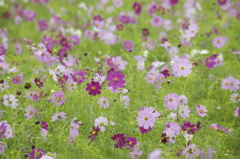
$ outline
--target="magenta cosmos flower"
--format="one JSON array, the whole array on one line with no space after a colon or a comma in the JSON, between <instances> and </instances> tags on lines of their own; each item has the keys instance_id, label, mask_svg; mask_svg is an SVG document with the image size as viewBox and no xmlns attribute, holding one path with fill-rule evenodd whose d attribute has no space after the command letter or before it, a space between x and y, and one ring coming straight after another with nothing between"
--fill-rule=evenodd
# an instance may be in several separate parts
<instances>
[{"instance_id":1,"label":"magenta cosmos flower","mask_svg":"<svg viewBox=\"0 0 240 159\"><path fill-rule=\"evenodd\" d=\"M123 43L123 46L125 50L130 52L134 49L134 45L131 41L127 40Z\"/></svg>"},{"instance_id":2,"label":"magenta cosmos flower","mask_svg":"<svg viewBox=\"0 0 240 159\"><path fill-rule=\"evenodd\" d=\"M61 92L56 92L52 95L52 99L50 101L56 105L54 106L59 106L66 102L66 99L64 99L64 94L61 90Z\"/></svg>"},{"instance_id":3,"label":"magenta cosmos flower","mask_svg":"<svg viewBox=\"0 0 240 159\"><path fill-rule=\"evenodd\" d=\"M108 86L113 88L115 90L119 89L117 88L122 88L123 86L126 82L124 79L125 76L119 71L115 71L117 72L110 72L108 77L107 78L108 81L110 81L108 84Z\"/></svg>"},{"instance_id":4,"label":"magenta cosmos flower","mask_svg":"<svg viewBox=\"0 0 240 159\"><path fill-rule=\"evenodd\" d=\"M18 75L12 79L12 81L14 84L18 84L22 83L23 77L23 76L24 75L20 74Z\"/></svg>"},{"instance_id":5,"label":"magenta cosmos flower","mask_svg":"<svg viewBox=\"0 0 240 159\"><path fill-rule=\"evenodd\" d=\"M135 12L136 15L140 15L141 13L142 8L140 3L136 2L135 2L132 7Z\"/></svg>"},{"instance_id":6,"label":"magenta cosmos flower","mask_svg":"<svg viewBox=\"0 0 240 159\"><path fill-rule=\"evenodd\" d=\"M120 148L121 150L124 146L126 141L125 139L125 135L123 134L116 134L112 137L111 138L112 140L118 142L114 144L116 145L114 145L116 149L117 148Z\"/></svg>"},{"instance_id":7,"label":"magenta cosmos flower","mask_svg":"<svg viewBox=\"0 0 240 159\"><path fill-rule=\"evenodd\" d=\"M196 108L196 110L199 116L204 117L208 114L204 113L208 111L206 108L206 106L198 105Z\"/></svg>"},{"instance_id":8,"label":"magenta cosmos flower","mask_svg":"<svg viewBox=\"0 0 240 159\"><path fill-rule=\"evenodd\" d=\"M197 129L195 124L191 124L191 122L184 122L182 126L181 124L181 127L183 131L187 131L188 134L192 133L190 134L195 134L195 132Z\"/></svg>"},{"instance_id":9,"label":"magenta cosmos flower","mask_svg":"<svg viewBox=\"0 0 240 159\"><path fill-rule=\"evenodd\" d=\"M45 156L45 151L41 149L35 148L36 149L32 149L32 150L29 154L29 158L32 159L40 159L44 154Z\"/></svg>"},{"instance_id":10,"label":"magenta cosmos flower","mask_svg":"<svg viewBox=\"0 0 240 159\"><path fill-rule=\"evenodd\" d=\"M171 93L167 95L164 100L165 104L169 110L176 110L179 104L180 104L179 97L177 94Z\"/></svg>"},{"instance_id":11,"label":"magenta cosmos flower","mask_svg":"<svg viewBox=\"0 0 240 159\"><path fill-rule=\"evenodd\" d=\"M92 81L90 85L90 83L87 83L87 86L86 91L88 91L90 92L87 94L92 95L96 96L96 95L101 93L100 89L102 89L102 86L100 86L99 82Z\"/></svg>"},{"instance_id":12,"label":"magenta cosmos flower","mask_svg":"<svg viewBox=\"0 0 240 159\"><path fill-rule=\"evenodd\" d=\"M226 37L217 37L215 38L214 38L212 42L213 46L218 48L222 48L228 40L228 38Z\"/></svg>"}]
</instances>

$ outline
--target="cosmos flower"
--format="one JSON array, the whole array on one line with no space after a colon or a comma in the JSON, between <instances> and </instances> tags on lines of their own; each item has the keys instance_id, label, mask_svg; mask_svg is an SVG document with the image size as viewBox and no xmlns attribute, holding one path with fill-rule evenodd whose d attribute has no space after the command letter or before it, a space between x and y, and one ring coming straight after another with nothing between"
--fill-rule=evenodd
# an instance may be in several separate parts
<instances>
[{"instance_id":1,"label":"cosmos flower","mask_svg":"<svg viewBox=\"0 0 240 159\"><path fill-rule=\"evenodd\" d=\"M99 98L98 104L102 107L106 109L107 108L109 108L109 102L108 98L104 97L100 97L102 98Z\"/></svg>"},{"instance_id":2,"label":"cosmos flower","mask_svg":"<svg viewBox=\"0 0 240 159\"><path fill-rule=\"evenodd\" d=\"M226 37L217 37L213 39L212 43L214 47L221 48L226 44L227 41L228 43L228 38Z\"/></svg>"},{"instance_id":3,"label":"cosmos flower","mask_svg":"<svg viewBox=\"0 0 240 159\"><path fill-rule=\"evenodd\" d=\"M51 117L52 121L56 121L56 120L60 121L67 118L65 115L67 114L65 112L61 112L59 113L54 113L54 116Z\"/></svg>"},{"instance_id":4,"label":"cosmos flower","mask_svg":"<svg viewBox=\"0 0 240 159\"><path fill-rule=\"evenodd\" d=\"M123 1L121 0L113 0L113 3L116 8L118 8L122 6L123 5Z\"/></svg>"},{"instance_id":5,"label":"cosmos flower","mask_svg":"<svg viewBox=\"0 0 240 159\"><path fill-rule=\"evenodd\" d=\"M114 141L116 141L115 146L114 144L115 148L119 148L122 149L125 145L125 141L126 143L125 139L125 135L123 134L116 134L112 137L110 138Z\"/></svg>"},{"instance_id":6,"label":"cosmos flower","mask_svg":"<svg viewBox=\"0 0 240 159\"><path fill-rule=\"evenodd\" d=\"M108 121L106 117L104 117L100 116L100 117L95 119L95 124L94 122L95 127L99 126L100 130L100 131L104 132L106 130L106 126L108 126Z\"/></svg>"},{"instance_id":7,"label":"cosmos flower","mask_svg":"<svg viewBox=\"0 0 240 159\"><path fill-rule=\"evenodd\" d=\"M12 81L14 84L18 84L22 83L23 77L23 76L24 75L20 74L18 75L12 79Z\"/></svg>"},{"instance_id":8,"label":"cosmos flower","mask_svg":"<svg viewBox=\"0 0 240 159\"><path fill-rule=\"evenodd\" d=\"M92 139L90 141L94 140L95 138L96 140L96 136L97 136L100 129L98 125L97 127L92 127L92 131L89 133L92 134L87 137Z\"/></svg>"},{"instance_id":9,"label":"cosmos flower","mask_svg":"<svg viewBox=\"0 0 240 159\"><path fill-rule=\"evenodd\" d=\"M96 96L96 95L101 93L101 91L99 91L103 88L102 87L99 83L100 82L96 82L92 81L90 85L90 83L85 84L87 85L86 90L87 91L88 91L90 92L87 94L92 95Z\"/></svg>"},{"instance_id":10,"label":"cosmos flower","mask_svg":"<svg viewBox=\"0 0 240 159\"><path fill-rule=\"evenodd\" d=\"M9 95L4 95L3 98L3 104L6 106L11 106L13 110L14 109L16 108L17 105L18 107L18 102L17 104L18 100L19 99L15 99L17 98L13 95L11 94Z\"/></svg>"},{"instance_id":11,"label":"cosmos flower","mask_svg":"<svg viewBox=\"0 0 240 159\"><path fill-rule=\"evenodd\" d=\"M29 158L32 159L40 159L44 154L45 156L45 151L41 149L37 148L36 148L32 149L32 150L29 154Z\"/></svg>"},{"instance_id":12,"label":"cosmos flower","mask_svg":"<svg viewBox=\"0 0 240 159\"><path fill-rule=\"evenodd\" d=\"M180 104L179 97L177 94L171 93L167 95L164 99L165 104L169 110L176 110L179 104Z\"/></svg>"},{"instance_id":13,"label":"cosmos flower","mask_svg":"<svg viewBox=\"0 0 240 159\"><path fill-rule=\"evenodd\" d=\"M126 142L126 146L130 148L130 152L131 151L133 150L135 145L137 145L137 143L136 138L128 137L127 136Z\"/></svg>"},{"instance_id":14,"label":"cosmos flower","mask_svg":"<svg viewBox=\"0 0 240 159\"><path fill-rule=\"evenodd\" d=\"M66 102L66 99L64 99L64 94L61 90L60 92L56 92L53 94L52 95L52 99L50 101L56 105L54 106L59 106Z\"/></svg>"},{"instance_id":15,"label":"cosmos flower","mask_svg":"<svg viewBox=\"0 0 240 159\"><path fill-rule=\"evenodd\" d=\"M234 91L234 92L238 90L240 87L239 88L240 81L236 79L231 76L228 77L224 79L223 79L221 84L222 84L221 88L224 89L229 89L230 91Z\"/></svg>"},{"instance_id":16,"label":"cosmos flower","mask_svg":"<svg viewBox=\"0 0 240 159\"><path fill-rule=\"evenodd\" d=\"M192 122L184 122L182 126L181 124L181 127L183 131L187 131L188 134L192 133L190 134L195 134L196 129L197 130L195 127L196 125L190 123Z\"/></svg>"},{"instance_id":17,"label":"cosmos flower","mask_svg":"<svg viewBox=\"0 0 240 159\"><path fill-rule=\"evenodd\" d=\"M142 8L140 3L136 2L135 1L132 7L136 15L140 15L141 13Z\"/></svg>"},{"instance_id":18,"label":"cosmos flower","mask_svg":"<svg viewBox=\"0 0 240 159\"><path fill-rule=\"evenodd\" d=\"M156 120L156 118L160 116L160 113L153 110L155 109L152 107L145 107L143 110L138 113L138 117L135 119L138 121L138 125L139 127L143 127L144 129L148 129L153 127Z\"/></svg>"},{"instance_id":19,"label":"cosmos flower","mask_svg":"<svg viewBox=\"0 0 240 159\"><path fill-rule=\"evenodd\" d=\"M29 105L25 110L27 112L23 115L27 117L27 120L32 118L33 116L37 111L36 109Z\"/></svg>"},{"instance_id":20,"label":"cosmos flower","mask_svg":"<svg viewBox=\"0 0 240 159\"><path fill-rule=\"evenodd\" d=\"M191 72L192 65L188 59L184 59L180 58L176 61L177 62L173 64L172 67L174 74L175 75L178 77L182 76L185 77L187 77L190 73L191 75L192 70Z\"/></svg>"},{"instance_id":21,"label":"cosmos flower","mask_svg":"<svg viewBox=\"0 0 240 159\"><path fill-rule=\"evenodd\" d=\"M162 151L159 149L155 149L155 150L148 154L148 159L163 159L159 156L162 154Z\"/></svg>"},{"instance_id":22,"label":"cosmos flower","mask_svg":"<svg viewBox=\"0 0 240 159\"><path fill-rule=\"evenodd\" d=\"M126 40L123 44L123 46L125 50L130 52L133 51L134 47L134 45L130 40Z\"/></svg>"},{"instance_id":23,"label":"cosmos flower","mask_svg":"<svg viewBox=\"0 0 240 159\"><path fill-rule=\"evenodd\" d=\"M207 115L206 113L208 110L207 111L206 106L198 105L196 108L196 110L199 116L203 117Z\"/></svg>"},{"instance_id":24,"label":"cosmos flower","mask_svg":"<svg viewBox=\"0 0 240 159\"><path fill-rule=\"evenodd\" d=\"M140 150L134 150L130 152L130 158L138 158L142 156L143 152Z\"/></svg>"},{"instance_id":25,"label":"cosmos flower","mask_svg":"<svg viewBox=\"0 0 240 159\"><path fill-rule=\"evenodd\" d=\"M110 81L108 84L108 86L113 88L115 90L119 89L117 88L122 88L123 86L126 82L124 79L125 76L119 71L115 71L117 72L110 72L108 77L107 78L108 81Z\"/></svg>"}]
</instances>

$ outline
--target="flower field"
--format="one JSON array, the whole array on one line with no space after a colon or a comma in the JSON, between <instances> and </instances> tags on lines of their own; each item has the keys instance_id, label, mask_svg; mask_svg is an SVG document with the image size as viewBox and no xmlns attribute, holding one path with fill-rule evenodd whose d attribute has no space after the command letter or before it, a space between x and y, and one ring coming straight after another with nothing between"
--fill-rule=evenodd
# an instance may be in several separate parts
<instances>
[{"instance_id":1,"label":"flower field","mask_svg":"<svg viewBox=\"0 0 240 159\"><path fill-rule=\"evenodd\" d=\"M37 159L123 159L131 158L150 159L173 159L177 158L200 159L220 159L224 158L235 159L240 159L240 57L240 3L236 0L135 0L90 0L86 1L68 0L0 0L0 158L7 159L20 159L24 158Z\"/></svg>"}]
</instances>

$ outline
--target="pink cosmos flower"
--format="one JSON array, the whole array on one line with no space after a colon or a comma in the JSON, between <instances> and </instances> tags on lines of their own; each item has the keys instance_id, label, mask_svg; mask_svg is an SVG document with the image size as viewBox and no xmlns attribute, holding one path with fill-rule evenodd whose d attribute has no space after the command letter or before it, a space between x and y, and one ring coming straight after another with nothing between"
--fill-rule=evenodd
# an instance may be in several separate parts
<instances>
[{"instance_id":1,"label":"pink cosmos flower","mask_svg":"<svg viewBox=\"0 0 240 159\"><path fill-rule=\"evenodd\" d=\"M0 142L0 154L1 154L5 153L5 149L7 149L7 144L3 142Z\"/></svg>"},{"instance_id":2,"label":"pink cosmos flower","mask_svg":"<svg viewBox=\"0 0 240 159\"><path fill-rule=\"evenodd\" d=\"M197 26L195 23L193 23L189 25L187 30L185 32L185 37L190 38L194 38L195 37L197 33L199 28Z\"/></svg>"},{"instance_id":3,"label":"pink cosmos flower","mask_svg":"<svg viewBox=\"0 0 240 159\"><path fill-rule=\"evenodd\" d=\"M222 80L221 86L222 84L221 88L224 89L229 89L230 91L234 91L234 92L240 89L239 88L240 81L236 79L231 76L230 76Z\"/></svg>"},{"instance_id":4,"label":"pink cosmos flower","mask_svg":"<svg viewBox=\"0 0 240 159\"><path fill-rule=\"evenodd\" d=\"M108 121L106 117L104 117L100 116L100 117L95 119L95 121L94 126L97 127L97 125L100 129L100 131L105 132L106 128L107 125L108 127Z\"/></svg>"},{"instance_id":5,"label":"pink cosmos flower","mask_svg":"<svg viewBox=\"0 0 240 159\"><path fill-rule=\"evenodd\" d=\"M52 121L56 121L56 120L60 121L67 118L65 115L67 114L65 112L61 112L59 113L55 113L54 116L51 117Z\"/></svg>"},{"instance_id":6,"label":"pink cosmos flower","mask_svg":"<svg viewBox=\"0 0 240 159\"><path fill-rule=\"evenodd\" d=\"M81 123L78 121L74 121L75 119L74 117L71 121L70 128L70 136L75 139L76 136L79 135L79 131L78 130L80 126L79 124Z\"/></svg>"},{"instance_id":7,"label":"pink cosmos flower","mask_svg":"<svg viewBox=\"0 0 240 159\"><path fill-rule=\"evenodd\" d=\"M24 13L26 20L31 22L32 21L35 19L36 15L36 13L34 11L30 10L26 11L24 11Z\"/></svg>"},{"instance_id":8,"label":"pink cosmos flower","mask_svg":"<svg viewBox=\"0 0 240 159\"><path fill-rule=\"evenodd\" d=\"M184 59L180 58L176 61L177 62L173 64L172 67L174 74L178 77L182 77L180 76L187 77L190 73L191 75L192 70L191 72L192 65L188 59Z\"/></svg>"},{"instance_id":9,"label":"pink cosmos flower","mask_svg":"<svg viewBox=\"0 0 240 159\"><path fill-rule=\"evenodd\" d=\"M228 42L228 38L226 37L217 37L213 39L212 43L214 47L221 48L225 45L226 42Z\"/></svg>"},{"instance_id":10,"label":"pink cosmos flower","mask_svg":"<svg viewBox=\"0 0 240 159\"><path fill-rule=\"evenodd\" d=\"M123 46L125 50L130 52L133 51L134 47L134 45L131 41L127 40L123 43Z\"/></svg>"},{"instance_id":11,"label":"pink cosmos flower","mask_svg":"<svg viewBox=\"0 0 240 159\"><path fill-rule=\"evenodd\" d=\"M0 45L0 56L5 55L6 51L5 47L2 45Z\"/></svg>"},{"instance_id":12,"label":"pink cosmos flower","mask_svg":"<svg viewBox=\"0 0 240 159\"><path fill-rule=\"evenodd\" d=\"M138 121L138 125L139 127L143 127L144 129L148 129L153 127L156 120L156 118L160 116L160 113L159 112L155 112L153 107L145 107L144 110L143 110L138 113L138 117L135 119Z\"/></svg>"},{"instance_id":13,"label":"pink cosmos flower","mask_svg":"<svg viewBox=\"0 0 240 159\"><path fill-rule=\"evenodd\" d=\"M53 94L52 95L52 99L50 101L56 105L54 106L59 106L66 102L66 99L64 99L64 94L61 90L60 92L56 92Z\"/></svg>"},{"instance_id":14,"label":"pink cosmos flower","mask_svg":"<svg viewBox=\"0 0 240 159\"><path fill-rule=\"evenodd\" d=\"M116 8L118 8L122 6L123 5L123 1L121 0L113 0L113 3Z\"/></svg>"},{"instance_id":15,"label":"pink cosmos flower","mask_svg":"<svg viewBox=\"0 0 240 159\"><path fill-rule=\"evenodd\" d=\"M211 124L210 127L211 130L217 130L218 128L218 124Z\"/></svg>"},{"instance_id":16,"label":"pink cosmos flower","mask_svg":"<svg viewBox=\"0 0 240 159\"><path fill-rule=\"evenodd\" d=\"M234 116L240 118L240 107L237 107L234 111Z\"/></svg>"},{"instance_id":17,"label":"pink cosmos flower","mask_svg":"<svg viewBox=\"0 0 240 159\"><path fill-rule=\"evenodd\" d=\"M197 156L199 156L199 154L195 144L193 144L189 145L186 149L185 147L184 150L182 152L183 155L186 155L186 158L191 159L193 159Z\"/></svg>"},{"instance_id":18,"label":"pink cosmos flower","mask_svg":"<svg viewBox=\"0 0 240 159\"><path fill-rule=\"evenodd\" d=\"M159 156L162 154L162 151L159 149L155 149L155 150L148 154L148 159L163 159Z\"/></svg>"},{"instance_id":19,"label":"pink cosmos flower","mask_svg":"<svg viewBox=\"0 0 240 159\"><path fill-rule=\"evenodd\" d=\"M177 94L171 93L167 95L164 100L165 104L169 110L176 110L179 104L180 104L179 97Z\"/></svg>"},{"instance_id":20,"label":"pink cosmos flower","mask_svg":"<svg viewBox=\"0 0 240 159\"><path fill-rule=\"evenodd\" d=\"M198 105L196 108L196 110L199 116L203 117L207 116L206 112L208 111L206 108L206 106Z\"/></svg>"},{"instance_id":21,"label":"pink cosmos flower","mask_svg":"<svg viewBox=\"0 0 240 159\"><path fill-rule=\"evenodd\" d=\"M9 95L4 95L3 98L3 104L6 106L11 106L13 110L14 109L16 108L17 105L18 107L18 102L17 104L18 100L19 99L15 99L17 98L13 95L11 94Z\"/></svg>"},{"instance_id":22,"label":"pink cosmos flower","mask_svg":"<svg viewBox=\"0 0 240 159\"><path fill-rule=\"evenodd\" d=\"M108 98L104 97L100 97L102 98L99 98L98 104L102 107L106 109L107 108L109 108L109 102Z\"/></svg>"},{"instance_id":23,"label":"pink cosmos flower","mask_svg":"<svg viewBox=\"0 0 240 159\"><path fill-rule=\"evenodd\" d=\"M76 35L71 35L69 38L70 42L74 45L79 45L80 44L80 40L82 40Z\"/></svg>"},{"instance_id":24,"label":"pink cosmos flower","mask_svg":"<svg viewBox=\"0 0 240 159\"><path fill-rule=\"evenodd\" d=\"M93 76L93 81L98 82L101 84L105 81L106 77L106 76L102 74L96 73L94 77Z\"/></svg>"},{"instance_id":25,"label":"pink cosmos flower","mask_svg":"<svg viewBox=\"0 0 240 159\"><path fill-rule=\"evenodd\" d=\"M23 78L23 74L20 74L18 75L12 79L12 81L14 84L18 84L22 83Z\"/></svg>"},{"instance_id":26,"label":"pink cosmos flower","mask_svg":"<svg viewBox=\"0 0 240 159\"><path fill-rule=\"evenodd\" d=\"M4 83L0 83L0 91L2 92L10 88L10 86L9 86L7 81L2 82Z\"/></svg>"},{"instance_id":27,"label":"pink cosmos flower","mask_svg":"<svg viewBox=\"0 0 240 159\"><path fill-rule=\"evenodd\" d=\"M130 158L138 158L142 156L143 152L140 150L136 150L136 149L130 152Z\"/></svg>"},{"instance_id":28,"label":"pink cosmos flower","mask_svg":"<svg viewBox=\"0 0 240 159\"><path fill-rule=\"evenodd\" d=\"M151 21L152 26L157 27L161 26L164 22L164 21L161 17L157 16L154 16Z\"/></svg>"},{"instance_id":29,"label":"pink cosmos flower","mask_svg":"<svg viewBox=\"0 0 240 159\"><path fill-rule=\"evenodd\" d=\"M189 108L187 105L180 105L179 108L179 115L184 119L188 118L190 115L191 110Z\"/></svg>"},{"instance_id":30,"label":"pink cosmos flower","mask_svg":"<svg viewBox=\"0 0 240 159\"><path fill-rule=\"evenodd\" d=\"M89 83L86 84L87 88L86 86L86 91L88 91L90 92L87 94L92 95L96 96L96 95L101 93L101 91L99 91L103 88L102 87L99 83L100 82L96 82L92 81L91 84Z\"/></svg>"},{"instance_id":31,"label":"pink cosmos flower","mask_svg":"<svg viewBox=\"0 0 240 159\"><path fill-rule=\"evenodd\" d=\"M108 81L110 81L108 84L108 86L113 88L113 90L117 90L118 88L122 88L123 86L126 82L124 79L125 76L119 71L115 71L117 72L110 72L108 77L107 78Z\"/></svg>"},{"instance_id":32,"label":"pink cosmos flower","mask_svg":"<svg viewBox=\"0 0 240 159\"><path fill-rule=\"evenodd\" d=\"M37 110L31 106L29 106L25 109L26 113L23 115L27 117L27 120L32 118L35 113L37 113Z\"/></svg>"}]
</instances>

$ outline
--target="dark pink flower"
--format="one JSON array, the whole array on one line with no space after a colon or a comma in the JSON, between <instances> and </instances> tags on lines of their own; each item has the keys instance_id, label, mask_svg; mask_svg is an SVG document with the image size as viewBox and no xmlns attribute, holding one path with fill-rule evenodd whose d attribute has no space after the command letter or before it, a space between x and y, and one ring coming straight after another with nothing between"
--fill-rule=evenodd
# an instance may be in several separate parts
<instances>
[{"instance_id":1,"label":"dark pink flower","mask_svg":"<svg viewBox=\"0 0 240 159\"><path fill-rule=\"evenodd\" d=\"M34 11L30 10L26 11L24 11L24 14L27 21L33 21L35 19L36 15L36 13Z\"/></svg>"},{"instance_id":2,"label":"dark pink flower","mask_svg":"<svg viewBox=\"0 0 240 159\"><path fill-rule=\"evenodd\" d=\"M117 142L114 146L116 147L114 148L118 148L122 149L125 145L125 135L123 134L116 134L112 137L111 138L112 140Z\"/></svg>"},{"instance_id":3,"label":"dark pink flower","mask_svg":"<svg viewBox=\"0 0 240 159\"><path fill-rule=\"evenodd\" d=\"M32 149L32 150L29 154L29 158L32 159L40 159L44 154L45 156L45 151L41 149L36 148Z\"/></svg>"},{"instance_id":4,"label":"dark pink flower","mask_svg":"<svg viewBox=\"0 0 240 159\"><path fill-rule=\"evenodd\" d=\"M135 12L136 15L140 15L141 13L142 8L140 3L136 2L135 1L132 7Z\"/></svg>"},{"instance_id":5,"label":"dark pink flower","mask_svg":"<svg viewBox=\"0 0 240 159\"><path fill-rule=\"evenodd\" d=\"M117 72L110 72L108 77L107 78L108 81L110 81L108 84L108 86L113 88L115 90L119 89L117 88L122 88L123 86L126 82L124 79L125 76L119 71L115 71Z\"/></svg>"},{"instance_id":6,"label":"dark pink flower","mask_svg":"<svg viewBox=\"0 0 240 159\"><path fill-rule=\"evenodd\" d=\"M6 51L6 50L3 45L0 45L0 56L5 55Z\"/></svg>"},{"instance_id":7,"label":"dark pink flower","mask_svg":"<svg viewBox=\"0 0 240 159\"><path fill-rule=\"evenodd\" d=\"M178 2L178 0L169 0L170 4L173 5L177 4Z\"/></svg>"},{"instance_id":8,"label":"dark pink flower","mask_svg":"<svg viewBox=\"0 0 240 159\"><path fill-rule=\"evenodd\" d=\"M102 86L100 86L99 82L92 81L90 85L90 83L87 83L87 86L86 91L89 91L89 95L93 95L96 96L96 95L101 93L101 91L100 91L102 88Z\"/></svg>"},{"instance_id":9,"label":"dark pink flower","mask_svg":"<svg viewBox=\"0 0 240 159\"><path fill-rule=\"evenodd\" d=\"M22 77L23 79L22 74L20 74L18 75L12 79L12 81L14 84L18 84L22 83L22 79L23 81Z\"/></svg>"}]
</instances>

